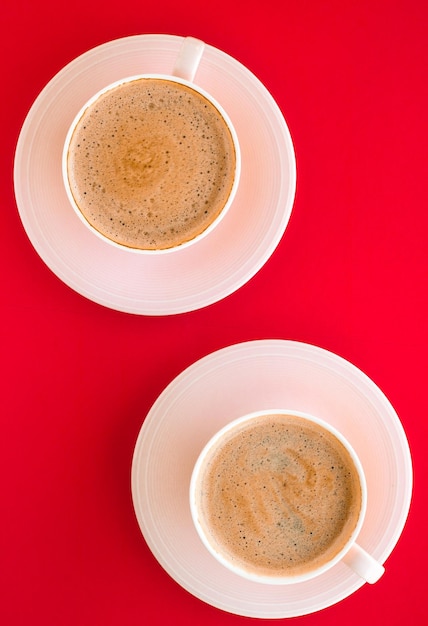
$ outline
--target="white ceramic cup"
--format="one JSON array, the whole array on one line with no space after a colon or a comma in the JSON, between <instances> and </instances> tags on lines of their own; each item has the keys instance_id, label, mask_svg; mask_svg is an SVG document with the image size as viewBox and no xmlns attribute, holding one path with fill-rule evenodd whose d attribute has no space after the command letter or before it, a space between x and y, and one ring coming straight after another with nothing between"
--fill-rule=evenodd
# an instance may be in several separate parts
<instances>
[{"instance_id":1,"label":"white ceramic cup","mask_svg":"<svg viewBox=\"0 0 428 626\"><path fill-rule=\"evenodd\" d=\"M96 235L106 242L118 248L129 250L142 254L155 255L169 253L190 246L208 235L219 223L223 218L233 202L238 188L241 169L241 153L237 134L228 114L218 102L206 91L194 83L194 78L203 54L205 44L201 41L192 37L186 37L179 52L171 75L167 74L143 74L130 76L114 82L99 91L89 99L76 115L67 133L62 154L62 173L66 192L71 205L82 222ZM69 147L73 134L85 111L99 99L105 93L125 83L145 78L165 80L184 85L206 98L217 110L228 128L232 138L235 154L235 163L234 178L231 190L219 215L209 224L205 230L189 240L169 248L147 249L129 246L117 242L97 230L84 216L78 206L73 195L70 185L68 169L68 161Z\"/></svg>"},{"instance_id":2,"label":"white ceramic cup","mask_svg":"<svg viewBox=\"0 0 428 626\"><path fill-rule=\"evenodd\" d=\"M367 487L363 469L357 455L349 443L340 432L324 421L318 418L299 411L279 409L270 409L252 413L232 421L220 430L210 439L201 452L197 460L192 473L190 485L190 508L193 521L198 535L209 552L223 565L234 573L243 577L260 583L275 584L289 584L307 581L326 572L341 560L367 582L374 583L384 574L384 567L357 544L356 540L363 524L367 505ZM280 415L300 417L320 426L336 437L343 445L348 452L353 462L360 481L362 501L357 524L342 549L332 558L321 566L299 575L261 575L238 566L210 542L208 535L204 530L204 526L201 522L202 513L199 509L197 497L200 473L213 447L221 446L222 439L228 439L228 435L238 426L245 423L266 415Z\"/></svg>"}]
</instances>

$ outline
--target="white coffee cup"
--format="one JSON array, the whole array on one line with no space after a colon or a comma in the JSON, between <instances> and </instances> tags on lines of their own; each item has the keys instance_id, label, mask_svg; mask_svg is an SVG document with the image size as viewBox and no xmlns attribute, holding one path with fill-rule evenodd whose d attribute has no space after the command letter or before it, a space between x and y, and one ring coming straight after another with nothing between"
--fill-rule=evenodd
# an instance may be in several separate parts
<instances>
[{"instance_id":1,"label":"white coffee cup","mask_svg":"<svg viewBox=\"0 0 428 626\"><path fill-rule=\"evenodd\" d=\"M273 584L289 584L307 581L326 572L341 560L367 582L374 583L384 574L384 567L362 548L357 543L357 538L363 524L367 506L367 486L362 465L352 447L343 435L323 420L299 411L280 409L269 409L252 413L232 421L220 430L210 439L201 452L197 460L192 473L190 485L190 509L195 528L205 547L223 566L240 576L260 583ZM201 477L211 459L210 455L231 439L231 434L236 434L242 426L254 424L259 419L266 416L289 416L303 419L323 429L332 435L343 445L349 456L356 471L360 485L361 503L356 524L340 551L320 565L299 574L261 574L253 568L248 569L235 561L233 556L220 548L210 536L209 521L205 520L198 495L201 489ZM213 508L220 507L219 503L215 501Z\"/></svg>"},{"instance_id":2,"label":"white coffee cup","mask_svg":"<svg viewBox=\"0 0 428 626\"><path fill-rule=\"evenodd\" d=\"M229 116L219 102L203 89L193 82L203 53L205 44L201 41L192 37L186 37L183 42L171 74L143 74L126 77L111 84L102 89L90 98L76 115L67 133L62 154L62 170L65 189L71 206L79 218L91 232L104 241L118 248L130 250L141 254L156 255L176 251L192 245L208 235L222 220L233 202L238 188L241 169L241 156L239 143L236 131ZM68 163L69 159L70 143L77 128L82 121L82 117L89 107L97 103L102 96L122 85L141 79L158 79L187 87L207 100L215 109L229 131L232 140L235 164L233 182L227 197L218 215L202 231L186 240L170 247L148 249L122 243L99 231L87 218L79 207L72 190L70 180Z\"/></svg>"}]
</instances>

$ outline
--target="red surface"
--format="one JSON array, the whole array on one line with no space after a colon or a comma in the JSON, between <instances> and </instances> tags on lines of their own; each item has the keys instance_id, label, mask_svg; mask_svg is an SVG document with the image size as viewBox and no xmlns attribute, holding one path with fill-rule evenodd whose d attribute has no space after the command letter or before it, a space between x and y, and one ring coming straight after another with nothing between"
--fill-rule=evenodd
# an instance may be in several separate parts
<instances>
[{"instance_id":1,"label":"red surface","mask_svg":"<svg viewBox=\"0 0 428 626\"><path fill-rule=\"evenodd\" d=\"M284 621L302 624L408 624L414 626L427 623L423 558L427 551L424 480L426 476L428 308L427 208L428 6L423 0L282 1L233 3L229 0L149 3L90 0L61 3L50 1L4 0L1 13L2 109L1 189L3 238L0 248L2 273L1 336L3 371L1 378L1 443L0 622L8 626L42 625L248 624L254 620L224 613L189 595L163 571L146 546L135 520L130 494L130 466L134 444L145 414L164 387L184 368L209 352L237 342L262 338L280 338L306 341L328 349L356 364L380 386L397 410L410 441L415 471L414 499L404 533L386 564L386 575L374 586L367 585L337 605L313 615ZM297 153L297 194L290 225L272 258L248 284L224 300L200 311L164 318L134 316L106 309L76 294L51 273L34 251L21 225L15 205L12 180L13 156L18 134L29 107L45 84L72 58L108 40L134 34L156 32L196 36L236 57L258 76L275 97L289 125Z\"/></svg>"}]
</instances>

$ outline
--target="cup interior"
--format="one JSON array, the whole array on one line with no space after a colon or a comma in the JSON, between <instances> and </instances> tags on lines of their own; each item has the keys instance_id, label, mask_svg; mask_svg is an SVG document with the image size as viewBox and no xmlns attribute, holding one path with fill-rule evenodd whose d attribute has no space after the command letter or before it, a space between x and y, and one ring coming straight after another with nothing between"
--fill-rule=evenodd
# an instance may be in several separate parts
<instances>
[{"instance_id":1,"label":"cup interior","mask_svg":"<svg viewBox=\"0 0 428 626\"><path fill-rule=\"evenodd\" d=\"M289 584L307 581L322 574L341 561L355 542L364 520L367 504L367 487L363 469L360 460L350 444L343 435L325 421L303 412L281 409L269 409L248 414L232 421L220 430L209 440L200 453L193 469L190 484L190 508L193 522L199 537L209 552L224 566L236 574L259 583L274 584ZM200 489L200 478L212 451L221 448L222 442L227 442L231 434L240 427L253 423L259 418L263 418L267 416L286 416L300 418L325 430L342 444L350 458L359 480L361 501L357 520L344 545L334 556L321 565L300 574L270 575L265 573L261 574L253 570L245 568L236 563L212 543L205 529L207 524L203 520L204 516L200 509L198 494Z\"/></svg>"},{"instance_id":2,"label":"cup interior","mask_svg":"<svg viewBox=\"0 0 428 626\"><path fill-rule=\"evenodd\" d=\"M62 171L65 190L70 204L81 221L92 233L114 247L146 255L162 255L181 250L195 244L212 232L223 219L233 203L238 189L241 171L241 152L238 137L233 124L228 114L217 100L202 88L186 79L171 75L157 74L141 74L128 77L114 82L99 91L86 102L74 118L65 138L62 156ZM233 147L234 168L233 179L229 192L218 214L201 232L182 241L175 245L165 247L147 248L121 243L101 232L86 218L79 206L74 195L70 181L69 166L70 143L86 111L101 99L106 94L123 85L143 79L152 79L180 85L191 90L209 102L222 120L230 135Z\"/></svg>"}]
</instances>

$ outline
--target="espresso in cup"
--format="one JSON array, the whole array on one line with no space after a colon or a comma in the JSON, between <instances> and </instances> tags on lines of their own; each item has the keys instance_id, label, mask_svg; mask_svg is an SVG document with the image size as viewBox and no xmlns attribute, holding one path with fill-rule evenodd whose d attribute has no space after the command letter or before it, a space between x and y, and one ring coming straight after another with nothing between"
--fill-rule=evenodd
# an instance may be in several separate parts
<instances>
[{"instance_id":1,"label":"espresso in cup","mask_svg":"<svg viewBox=\"0 0 428 626\"><path fill-rule=\"evenodd\" d=\"M297 415L268 413L238 423L215 440L203 453L193 477L194 485L191 491L195 514L202 535L213 553L245 575L263 578L295 579L319 570L333 561L349 542L361 521L363 498L360 474L350 453L341 440L319 423Z\"/></svg>"},{"instance_id":2,"label":"espresso in cup","mask_svg":"<svg viewBox=\"0 0 428 626\"><path fill-rule=\"evenodd\" d=\"M66 172L69 191L76 206L84 218L98 233L117 244L138 250L171 250L193 240L206 231L220 216L230 198L237 174L236 140L224 115L205 94L180 80L160 77L136 77L113 86L94 99L85 109L75 124L67 145L66 158Z\"/></svg>"}]
</instances>

